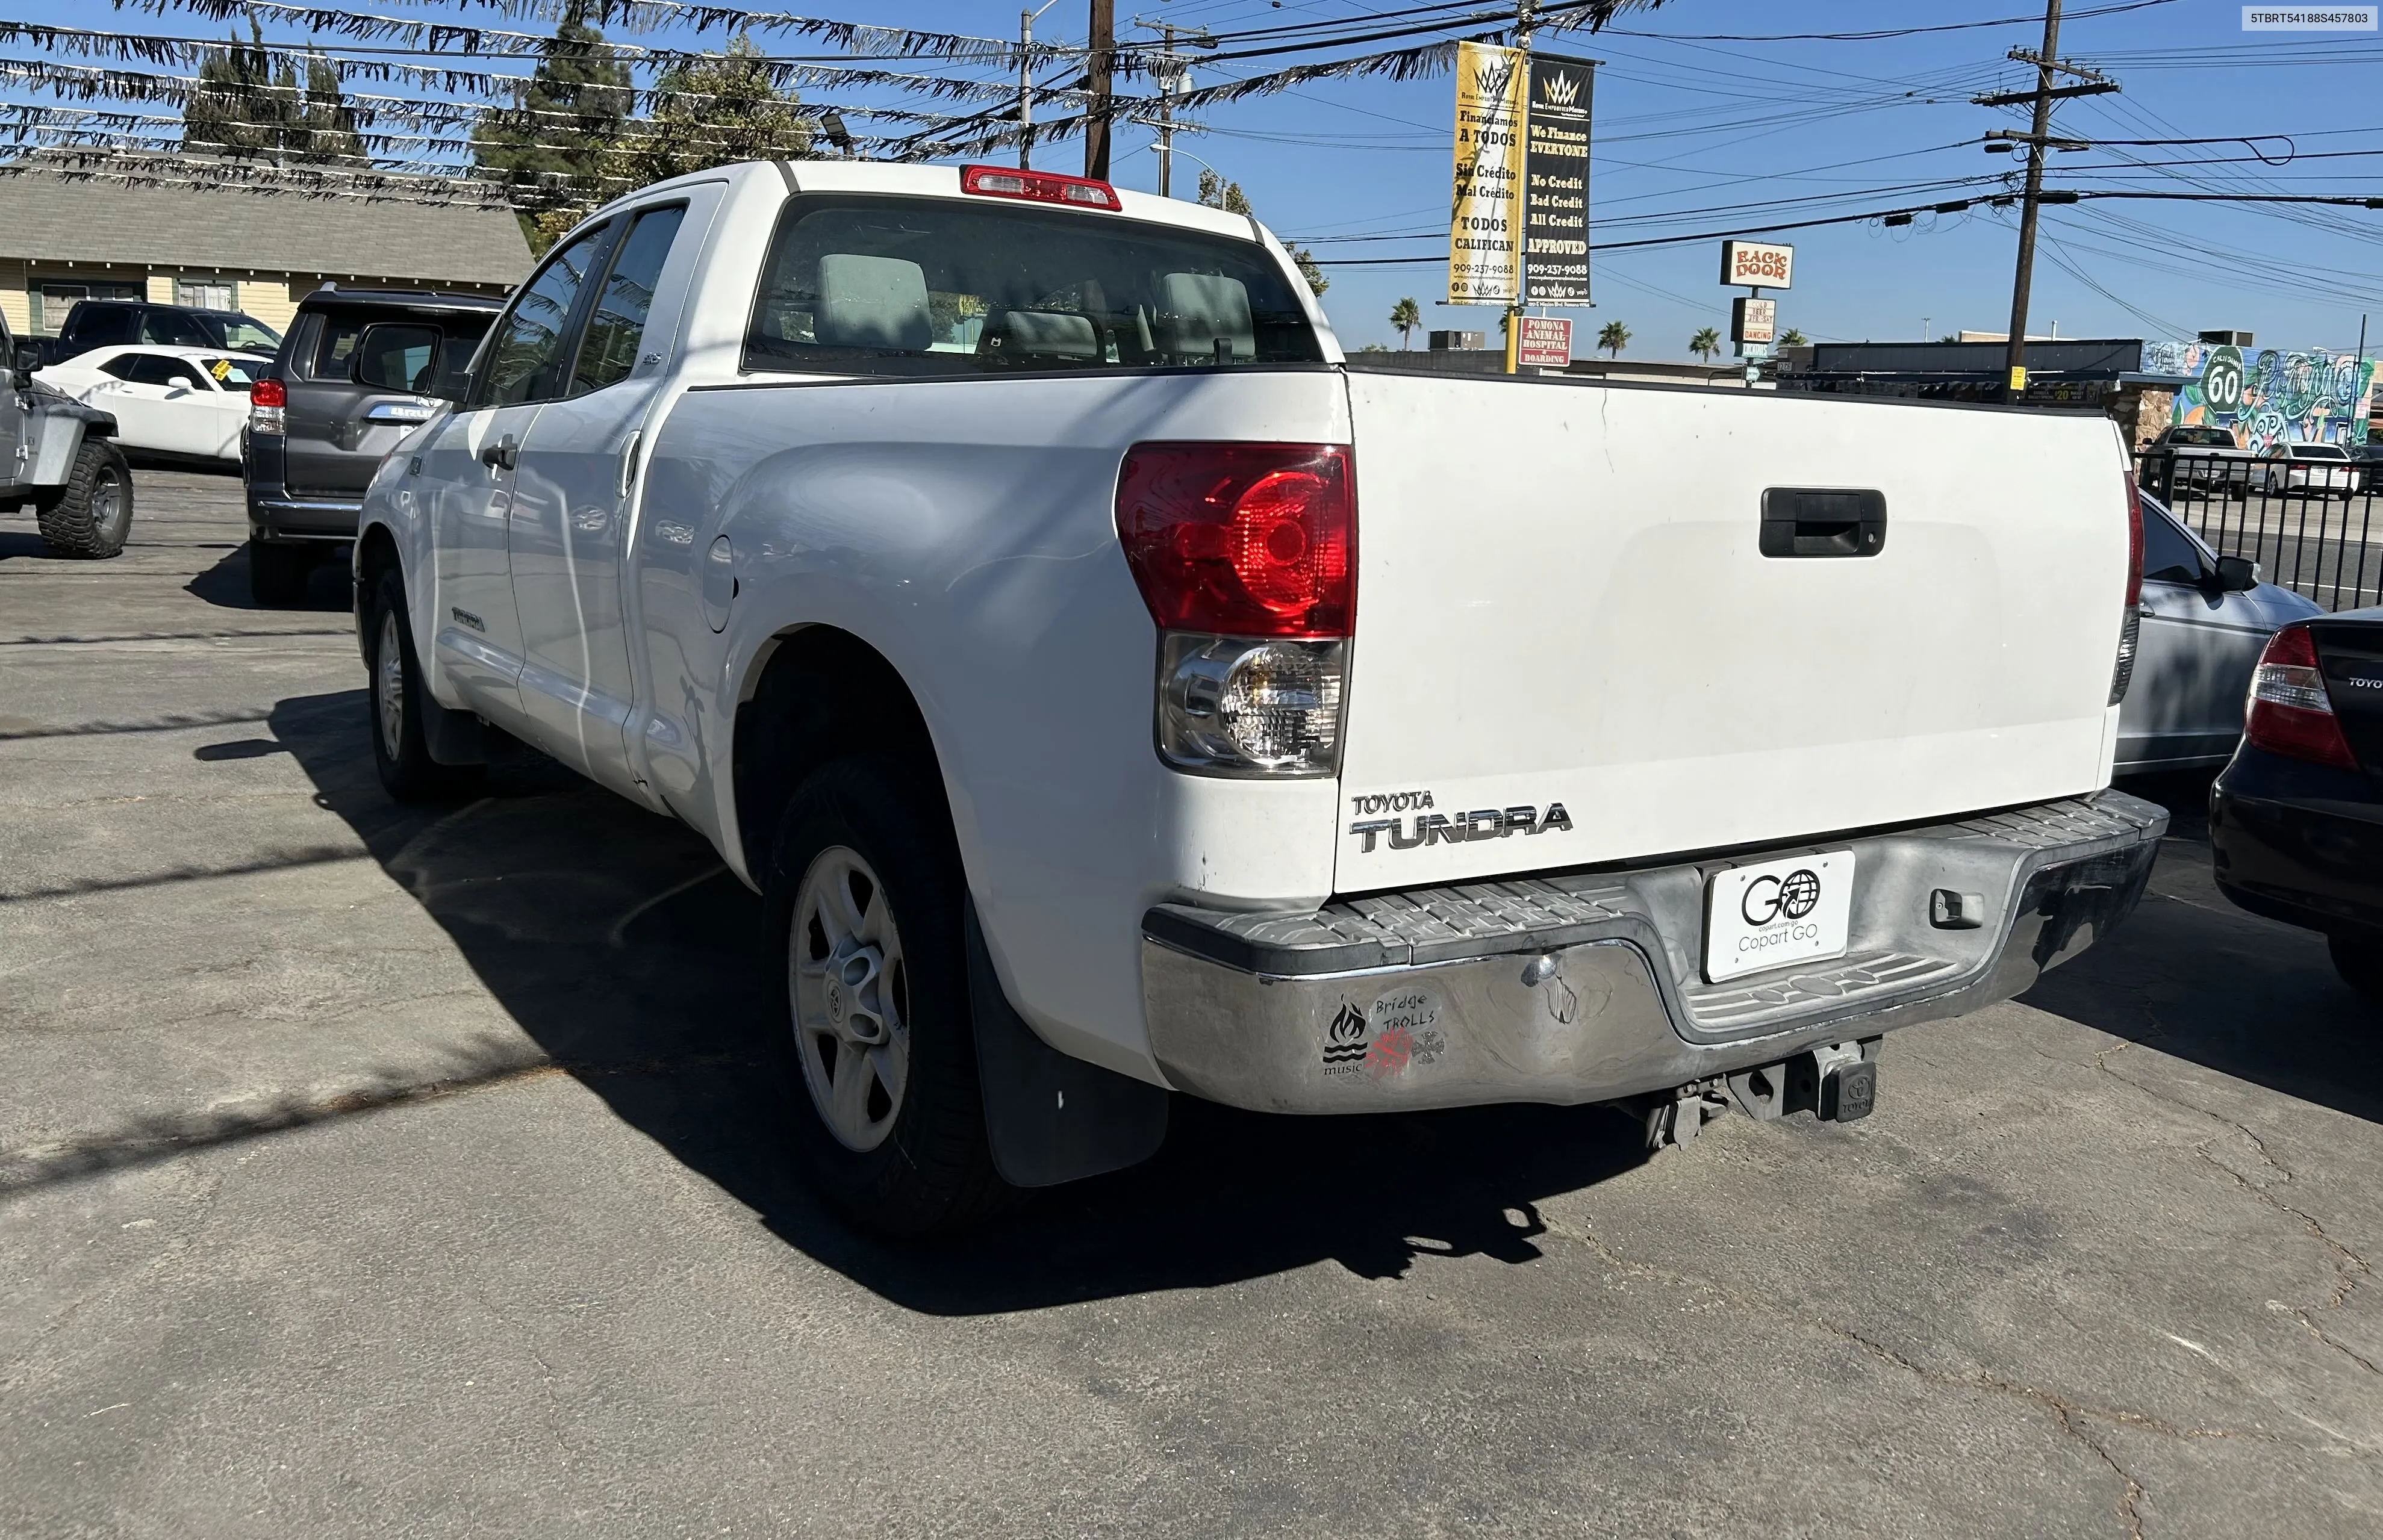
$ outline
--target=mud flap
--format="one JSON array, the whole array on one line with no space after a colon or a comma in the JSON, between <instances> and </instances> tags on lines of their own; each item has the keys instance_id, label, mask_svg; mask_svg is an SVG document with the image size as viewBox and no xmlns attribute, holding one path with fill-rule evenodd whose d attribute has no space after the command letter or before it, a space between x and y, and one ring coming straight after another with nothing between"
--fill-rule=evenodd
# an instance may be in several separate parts
<instances>
[{"instance_id":1,"label":"mud flap","mask_svg":"<svg viewBox=\"0 0 2383 1540\"><path fill-rule=\"evenodd\" d=\"M1060 1053L1043 1042L1008 1003L992 964L971 901L965 910L969 981L986 1127L995 1167L1005 1181L1020 1188L1042 1188L1077 1180L1137 1164L1155 1152L1167 1135L1168 1091Z\"/></svg>"},{"instance_id":2,"label":"mud flap","mask_svg":"<svg viewBox=\"0 0 2383 1540\"><path fill-rule=\"evenodd\" d=\"M473 712L445 708L430 696L426 688L416 692L420 700L424 744L430 759L438 764L448 766L475 766L488 763L483 721Z\"/></svg>"}]
</instances>

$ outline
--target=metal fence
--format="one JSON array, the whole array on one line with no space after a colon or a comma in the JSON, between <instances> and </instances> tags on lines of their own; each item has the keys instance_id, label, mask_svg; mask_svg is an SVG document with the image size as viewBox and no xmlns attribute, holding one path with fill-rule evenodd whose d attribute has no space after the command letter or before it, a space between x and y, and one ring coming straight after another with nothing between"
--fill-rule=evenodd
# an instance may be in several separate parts
<instances>
[{"instance_id":1,"label":"metal fence","mask_svg":"<svg viewBox=\"0 0 2383 1540\"><path fill-rule=\"evenodd\" d=\"M2333 611L2383 604L2383 464L2373 462L2310 462L2153 452L2139 457L2138 482L2220 554L2247 558L2260 564L2265 580L2294 590Z\"/></svg>"}]
</instances>

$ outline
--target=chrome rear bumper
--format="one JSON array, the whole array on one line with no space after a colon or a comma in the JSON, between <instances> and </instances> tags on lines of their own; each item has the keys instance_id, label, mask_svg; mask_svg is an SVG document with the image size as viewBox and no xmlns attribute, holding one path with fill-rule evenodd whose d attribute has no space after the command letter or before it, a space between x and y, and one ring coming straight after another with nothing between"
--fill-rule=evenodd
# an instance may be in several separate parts
<instances>
[{"instance_id":1,"label":"chrome rear bumper","mask_svg":"<svg viewBox=\"0 0 2383 1540\"><path fill-rule=\"evenodd\" d=\"M1924 828L1778 847L1667 868L1495 881L1340 900L1315 913L1233 915L1167 904L1143 917L1145 1015L1157 1061L1176 1088L1216 1102L1268 1112L1346 1113L1514 1102L1585 1103L1656 1090L1781 1060L1815 1044L1871 1038L1895 1028L1964 1014L2018 993L2113 928L2139 901L2168 817L2156 805L2112 791ZM1846 956L1709 985L1699 972L1706 878L1720 869L1806 851L1854 850L1858 872ZM1931 906L1940 890L1971 899L1955 923Z\"/></svg>"}]
</instances>

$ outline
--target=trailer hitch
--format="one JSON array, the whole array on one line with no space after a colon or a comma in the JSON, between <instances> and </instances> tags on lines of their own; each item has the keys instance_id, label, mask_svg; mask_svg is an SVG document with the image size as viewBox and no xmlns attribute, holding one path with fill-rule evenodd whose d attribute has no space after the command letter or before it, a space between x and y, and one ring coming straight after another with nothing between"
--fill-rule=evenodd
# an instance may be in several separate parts
<instances>
[{"instance_id":1,"label":"trailer hitch","mask_svg":"<svg viewBox=\"0 0 2383 1540\"><path fill-rule=\"evenodd\" d=\"M1690 1142L1711 1122L1734 1107L1757 1120L1769 1121L1809 1111L1821 1122L1850 1122L1868 1116L1874 1108L1877 1087L1877 1053L1881 1038L1821 1045L1775 1063L1709 1078L1639 1101L1648 1152Z\"/></svg>"}]
</instances>

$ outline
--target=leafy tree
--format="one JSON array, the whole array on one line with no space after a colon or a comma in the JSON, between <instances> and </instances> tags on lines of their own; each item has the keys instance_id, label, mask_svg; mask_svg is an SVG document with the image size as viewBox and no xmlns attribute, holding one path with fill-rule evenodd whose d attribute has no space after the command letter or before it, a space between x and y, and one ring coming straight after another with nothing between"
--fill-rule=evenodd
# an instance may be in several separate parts
<instances>
[{"instance_id":1,"label":"leafy tree","mask_svg":"<svg viewBox=\"0 0 2383 1540\"><path fill-rule=\"evenodd\" d=\"M1203 168L1199 179L1198 202L1205 205L1245 216L1254 217L1251 205L1239 182L1225 180L1213 170ZM1287 244L1287 250L1314 294L1320 297L1330 285L1307 248Z\"/></svg>"},{"instance_id":2,"label":"leafy tree","mask_svg":"<svg viewBox=\"0 0 2383 1540\"><path fill-rule=\"evenodd\" d=\"M541 252L587 207L604 201L611 191L602 181L635 98L631 71L606 44L601 32L585 22L586 7L575 4L567 10L553 37L541 45L538 64L517 108L499 110L486 117L474 130L474 159L480 170L511 186L515 202L551 203L551 213L569 215L556 229L553 220L525 212L520 217L534 250Z\"/></svg>"},{"instance_id":3,"label":"leafy tree","mask_svg":"<svg viewBox=\"0 0 2383 1540\"><path fill-rule=\"evenodd\" d=\"M196 153L270 159L278 164L368 164L335 66L317 53L309 53L303 86L287 58L277 63L264 43L256 18L251 18L251 39L244 43L234 35L223 49L211 49L201 58L197 87L185 102L184 146Z\"/></svg>"},{"instance_id":4,"label":"leafy tree","mask_svg":"<svg viewBox=\"0 0 2383 1540\"><path fill-rule=\"evenodd\" d=\"M1624 325L1618 321L1607 322L1601 328L1598 339L1597 347L1607 351L1616 359L1631 339L1632 334Z\"/></svg>"},{"instance_id":5,"label":"leafy tree","mask_svg":"<svg viewBox=\"0 0 2383 1540\"><path fill-rule=\"evenodd\" d=\"M772 69L749 37L740 33L724 52L666 70L655 82L655 105L649 121L630 125L611 160L611 175L634 187L737 161L800 157L809 154L815 125L800 114L797 96L776 87Z\"/></svg>"},{"instance_id":6,"label":"leafy tree","mask_svg":"<svg viewBox=\"0 0 2383 1540\"><path fill-rule=\"evenodd\" d=\"M1401 334L1401 351L1411 346L1411 333L1422 324L1421 313L1416 300L1406 296L1396 302L1389 317L1390 325Z\"/></svg>"},{"instance_id":7,"label":"leafy tree","mask_svg":"<svg viewBox=\"0 0 2383 1540\"><path fill-rule=\"evenodd\" d=\"M1809 339L1800 330L1791 326L1778 335L1777 341L1780 346L1802 346L1809 344Z\"/></svg>"},{"instance_id":8,"label":"leafy tree","mask_svg":"<svg viewBox=\"0 0 2383 1540\"><path fill-rule=\"evenodd\" d=\"M196 89L185 102L184 140L186 146L201 153L288 158L293 150L292 130L303 116L295 73L285 61L277 69L254 17L251 17L251 40L243 44L234 33L223 50L211 50L201 59Z\"/></svg>"},{"instance_id":9,"label":"leafy tree","mask_svg":"<svg viewBox=\"0 0 2383 1540\"><path fill-rule=\"evenodd\" d=\"M309 51L303 103L300 110L303 142L303 160L364 167L370 164L358 133L355 112L345 101L338 68L317 51Z\"/></svg>"},{"instance_id":10,"label":"leafy tree","mask_svg":"<svg viewBox=\"0 0 2383 1540\"><path fill-rule=\"evenodd\" d=\"M1710 326L1699 329L1693 334L1688 344L1689 351L1709 363L1721 350L1721 341L1717 329Z\"/></svg>"}]
</instances>

